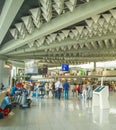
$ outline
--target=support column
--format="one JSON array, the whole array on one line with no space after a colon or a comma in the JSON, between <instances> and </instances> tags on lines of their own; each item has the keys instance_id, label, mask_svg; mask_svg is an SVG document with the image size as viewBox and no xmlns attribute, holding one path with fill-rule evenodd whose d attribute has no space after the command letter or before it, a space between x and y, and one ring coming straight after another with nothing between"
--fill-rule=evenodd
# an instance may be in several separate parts
<instances>
[{"instance_id":1,"label":"support column","mask_svg":"<svg viewBox=\"0 0 116 130\"><path fill-rule=\"evenodd\" d=\"M5 87L10 87L10 77L11 73L10 75L11 71L10 68L5 68L5 61L4 60L0 60L0 82L2 82L3 83Z\"/></svg>"},{"instance_id":2,"label":"support column","mask_svg":"<svg viewBox=\"0 0 116 130\"><path fill-rule=\"evenodd\" d=\"M94 60L94 70L92 71L96 71L96 62Z\"/></svg>"}]
</instances>

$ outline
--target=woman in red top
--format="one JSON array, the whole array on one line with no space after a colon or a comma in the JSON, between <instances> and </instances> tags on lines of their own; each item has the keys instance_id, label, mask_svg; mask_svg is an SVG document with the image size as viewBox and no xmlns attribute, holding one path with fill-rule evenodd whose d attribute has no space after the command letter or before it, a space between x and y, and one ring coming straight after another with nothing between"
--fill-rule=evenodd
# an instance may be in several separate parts
<instances>
[{"instance_id":1,"label":"woman in red top","mask_svg":"<svg viewBox=\"0 0 116 130\"><path fill-rule=\"evenodd\" d=\"M81 89L80 84L79 84L76 89L78 91L78 95L81 94Z\"/></svg>"}]
</instances>

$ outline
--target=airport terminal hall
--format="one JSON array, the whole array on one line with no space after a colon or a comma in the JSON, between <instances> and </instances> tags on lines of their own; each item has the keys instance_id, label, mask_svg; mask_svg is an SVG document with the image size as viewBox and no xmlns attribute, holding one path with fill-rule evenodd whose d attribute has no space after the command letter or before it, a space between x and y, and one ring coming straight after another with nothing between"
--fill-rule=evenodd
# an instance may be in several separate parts
<instances>
[{"instance_id":1,"label":"airport terminal hall","mask_svg":"<svg viewBox=\"0 0 116 130\"><path fill-rule=\"evenodd\" d=\"M0 0L0 130L116 130L116 0Z\"/></svg>"}]
</instances>

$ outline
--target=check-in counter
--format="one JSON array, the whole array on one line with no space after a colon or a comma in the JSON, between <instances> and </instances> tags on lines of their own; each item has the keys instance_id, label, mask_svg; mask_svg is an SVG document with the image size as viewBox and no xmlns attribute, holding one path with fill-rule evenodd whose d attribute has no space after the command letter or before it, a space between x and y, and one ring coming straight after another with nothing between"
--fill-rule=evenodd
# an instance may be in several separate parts
<instances>
[{"instance_id":1,"label":"check-in counter","mask_svg":"<svg viewBox=\"0 0 116 130\"><path fill-rule=\"evenodd\" d=\"M109 70L111 71L105 70L107 71L103 71L103 76L116 76L116 70Z\"/></svg>"}]
</instances>

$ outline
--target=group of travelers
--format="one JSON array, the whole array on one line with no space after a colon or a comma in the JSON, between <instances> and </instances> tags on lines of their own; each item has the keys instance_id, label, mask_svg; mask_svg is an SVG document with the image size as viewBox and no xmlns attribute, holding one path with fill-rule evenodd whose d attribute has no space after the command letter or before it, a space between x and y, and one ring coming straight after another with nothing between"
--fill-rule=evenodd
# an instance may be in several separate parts
<instances>
[{"instance_id":1,"label":"group of travelers","mask_svg":"<svg viewBox=\"0 0 116 130\"><path fill-rule=\"evenodd\" d=\"M81 98L86 99L92 100L90 99L92 99L93 89L93 85L89 83L91 82L89 82L85 83L87 82L79 84L75 84L71 86L72 88L71 87L73 94L73 98L74 96L78 97L76 96L81 96Z\"/></svg>"},{"instance_id":2,"label":"group of travelers","mask_svg":"<svg viewBox=\"0 0 116 130\"><path fill-rule=\"evenodd\" d=\"M68 99L68 95L70 86L67 80L63 81L65 82L63 84L60 79L58 79L55 84L55 92L56 90L55 94L56 92L56 96L60 101L61 95L62 90L64 93L64 98L67 99Z\"/></svg>"},{"instance_id":3,"label":"group of travelers","mask_svg":"<svg viewBox=\"0 0 116 130\"><path fill-rule=\"evenodd\" d=\"M63 81L59 78L55 81L57 82L31 82L23 83L24 88L26 88L30 96L31 95L32 95L34 92L37 98L40 96L47 98L52 98L50 97L58 98L60 100L62 96L62 92L63 94L64 99L68 99L69 97L69 90L72 90L73 96L73 98L76 94L76 96L80 96L85 99L92 99L93 87L93 85L89 83L91 82L79 83L74 83L73 85L71 84L70 83L66 78L65 81Z\"/></svg>"},{"instance_id":4,"label":"group of travelers","mask_svg":"<svg viewBox=\"0 0 116 130\"><path fill-rule=\"evenodd\" d=\"M6 93L4 98L2 102L1 101L0 109L2 109L3 110L8 108L10 113L12 109L14 104L18 102L18 103L23 106L26 102L30 108L30 102L31 104L30 98L28 101L28 98L31 94L35 92L36 93L36 97L39 97L40 95L47 98L52 97L56 98L60 100L62 96L62 92L64 96L63 96L65 100L68 100L69 98L69 90L72 90L73 96L74 97L75 95L79 97L81 95L82 98L85 99L92 99L92 94L93 90L92 85L88 82L89 83L78 84L70 85L66 78L65 81L61 81L61 79L57 79L56 82L45 83L43 82L39 83L41 82L32 83L34 82L25 82L20 84L17 84L11 88L9 92ZM21 99L20 104L16 97L19 97L19 93L20 91L20 96L22 96L22 101ZM1 86L2 84L2 83L0 84Z\"/></svg>"},{"instance_id":5,"label":"group of travelers","mask_svg":"<svg viewBox=\"0 0 116 130\"><path fill-rule=\"evenodd\" d=\"M33 88L34 88L33 91L34 89L37 93L37 95L40 91L41 93L43 92L39 90L43 90L44 94L43 94L46 98L50 97L54 97L59 99L60 101L62 93L63 93L64 97L63 95L64 99L68 99L69 97L69 90L72 90L73 96L74 97L75 95L84 99L88 99L91 100L92 98L93 89L93 85L91 84L90 83L90 82L81 83L77 84L75 83L72 85L69 83L67 79L65 79L65 81L60 80L62 79L57 79L56 82L44 83L37 83L39 82L35 83L35 84Z\"/></svg>"},{"instance_id":6,"label":"group of travelers","mask_svg":"<svg viewBox=\"0 0 116 130\"><path fill-rule=\"evenodd\" d=\"M64 92L64 98L67 99L68 99L68 93L70 86L68 82L67 81L66 79L65 82L61 83L63 82L59 79L58 78L56 82L51 82L47 83L49 82L43 83L36 82L33 86L34 86L32 91L35 91L36 93L36 97L38 97L38 95L44 94L41 96L47 97L45 98L53 97L58 98L60 101L61 97L61 93Z\"/></svg>"},{"instance_id":7,"label":"group of travelers","mask_svg":"<svg viewBox=\"0 0 116 130\"><path fill-rule=\"evenodd\" d=\"M4 98L2 95L3 98L1 102L0 103L0 116L2 112L4 115L8 115L9 113L13 113L12 110L14 107L19 106L19 108L23 108L25 105L28 109L29 108L31 103L31 99L28 98L29 95L27 89L23 86L19 88L15 86L12 87L12 88L5 92L6 91L1 92L1 95L4 94Z\"/></svg>"}]
</instances>

